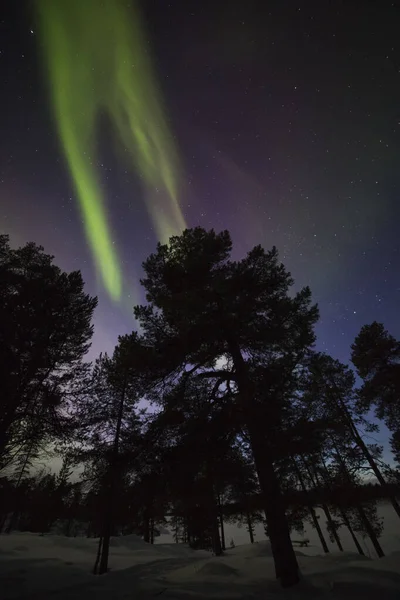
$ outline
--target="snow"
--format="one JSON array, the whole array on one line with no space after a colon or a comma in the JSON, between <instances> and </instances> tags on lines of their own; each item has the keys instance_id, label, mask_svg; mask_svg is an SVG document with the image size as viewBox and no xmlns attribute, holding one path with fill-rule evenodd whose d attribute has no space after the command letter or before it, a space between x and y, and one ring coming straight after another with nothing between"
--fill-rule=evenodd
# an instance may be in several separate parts
<instances>
[{"instance_id":1,"label":"snow","mask_svg":"<svg viewBox=\"0 0 400 600\"><path fill-rule=\"evenodd\" d=\"M381 501L378 505L378 515L384 520L384 531L380 538L380 542L384 550L387 554L400 550L400 522L390 503ZM231 539L235 541L236 546L249 543L249 536L246 526L239 528L236 524L230 523L224 523L226 544L229 546ZM304 547L298 548L305 554L315 554L317 547L322 554L322 552L317 532L311 525L306 523L305 528L304 537L310 540L311 547ZM315 511L329 549L332 552L336 552L337 548L336 544L330 541L326 527L326 517L320 508L316 508ZM355 551L355 546L347 529L342 527L339 532L342 543L345 550ZM366 555L376 559L376 554L370 540L357 536L360 543ZM258 523L254 527L255 540L260 541L265 540L264 526ZM161 535L155 542L169 543L173 542L173 535ZM303 536L293 533L293 539L301 539Z\"/></svg>"},{"instance_id":2,"label":"snow","mask_svg":"<svg viewBox=\"0 0 400 600\"><path fill-rule=\"evenodd\" d=\"M0 596L5 600L46 600L52 598L63 600L81 598L85 600L147 599L157 597L179 600L228 599L265 600L276 598L299 600L326 597L333 600L363 599L396 600L400 599L400 551L395 552L378 561L350 552L323 554L317 546L296 551L303 578L299 585L288 590L282 590L275 579L273 562L269 541L241 545L228 550L219 558L206 551L195 551L182 544L147 544L135 535L112 538L110 552L110 573L99 577L91 574L96 554L98 540L80 537L70 538L53 535L39 535L28 533L0 535Z\"/></svg>"}]
</instances>

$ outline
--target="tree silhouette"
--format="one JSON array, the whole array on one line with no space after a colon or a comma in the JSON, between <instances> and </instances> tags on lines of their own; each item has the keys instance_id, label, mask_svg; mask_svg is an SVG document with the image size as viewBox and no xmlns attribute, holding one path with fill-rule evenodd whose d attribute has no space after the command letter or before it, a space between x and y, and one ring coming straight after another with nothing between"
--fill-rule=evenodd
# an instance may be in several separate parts
<instances>
[{"instance_id":1,"label":"tree silhouette","mask_svg":"<svg viewBox=\"0 0 400 600\"><path fill-rule=\"evenodd\" d=\"M135 307L135 314L149 342L165 360L160 366L165 376L173 377L187 367L194 371L203 368L202 376L221 382L234 381L239 393L238 397L243 423L249 434L252 451L265 503L265 510L277 575L284 587L298 582L298 565L290 539L288 526L273 465L273 457L266 432L259 427L258 403L254 393L254 384L250 375L249 362L273 366L278 361L285 361L294 367L314 341L313 327L318 315L316 307L311 306L311 296L308 287L290 298L289 289L293 282L290 276L279 263L276 248L267 253L258 245L243 260L236 262L230 261L231 243L228 231L218 234L195 228L171 239L169 246L158 244L157 251L144 262L145 277L142 282L149 305ZM216 361L225 356L231 361L232 371L214 369Z\"/></svg>"},{"instance_id":2,"label":"tree silhouette","mask_svg":"<svg viewBox=\"0 0 400 600\"><path fill-rule=\"evenodd\" d=\"M383 420L388 428L392 433L391 446L398 461L400 445L400 344L380 323L374 322L372 324L362 327L352 346L352 353L351 358L359 376L364 381L359 393L359 403L363 410L367 412L373 405L377 419Z\"/></svg>"},{"instance_id":3,"label":"tree silhouette","mask_svg":"<svg viewBox=\"0 0 400 600\"><path fill-rule=\"evenodd\" d=\"M241 260L233 261L230 234L195 228L171 239L168 246L160 244L144 264L147 305L134 308L142 332L120 337L112 357L102 354L93 366L82 362L93 332L90 323L96 300L84 294L80 273L63 274L41 248L32 244L12 251L6 236L0 236L0 358L5 369L0 421L0 466L13 465L12 477L0 479L0 526L8 531L23 528L42 533L55 529L71 536L79 531L100 538L94 572L107 573L110 536L135 532L150 544L170 516L175 541L210 550L218 557L225 549L224 522L244 524L253 543L255 522L264 522L274 558L276 574L285 588L299 581L298 566L289 533L302 532L307 521L316 529L323 550L329 550L316 509L323 511L330 540L342 551L341 528L347 528L359 553L364 554L358 536L369 537L379 557L385 556L379 540L382 530L376 501L388 497L398 514L399 471L381 468L382 447L367 442L364 433L376 433L378 426L365 419L371 406L392 431L391 448L400 457L399 382L399 343L378 323L363 327L352 348L352 359L364 384L357 390L351 369L327 355L313 351L313 327L319 315L307 287L294 295L291 276L279 262L275 247L268 253L257 245ZM31 473L31 465L51 443L64 460L60 473ZM78 465L85 466L79 483L71 483L71 471ZM365 485L364 474L373 472L380 485ZM152 412L139 408L143 398L152 404Z\"/></svg>"},{"instance_id":4,"label":"tree silhouette","mask_svg":"<svg viewBox=\"0 0 400 600\"><path fill-rule=\"evenodd\" d=\"M136 451L141 434L141 426L140 411L136 410L140 397L144 351L139 336L134 333L130 335L121 336L112 356L102 355L95 363L91 384L80 398L74 414L76 429L77 446L69 452L75 456L75 461L84 463L88 472L102 499L101 506L102 519L98 570L100 574L107 572L110 538L115 527L115 497L117 492L122 490L125 476L131 467L132 458L134 451L132 444L136 443ZM97 572L97 564L93 571Z\"/></svg>"},{"instance_id":5,"label":"tree silhouette","mask_svg":"<svg viewBox=\"0 0 400 600\"><path fill-rule=\"evenodd\" d=\"M65 273L53 264L53 257L45 254L42 247L29 243L15 250L11 249L7 236L1 235L0 243L0 359L3 369L0 421L0 466L4 467L20 454L27 455L27 462L39 446L62 433L71 385L82 365L81 361L89 347L93 331L91 320L97 300L84 293L82 277L79 272Z\"/></svg>"}]
</instances>

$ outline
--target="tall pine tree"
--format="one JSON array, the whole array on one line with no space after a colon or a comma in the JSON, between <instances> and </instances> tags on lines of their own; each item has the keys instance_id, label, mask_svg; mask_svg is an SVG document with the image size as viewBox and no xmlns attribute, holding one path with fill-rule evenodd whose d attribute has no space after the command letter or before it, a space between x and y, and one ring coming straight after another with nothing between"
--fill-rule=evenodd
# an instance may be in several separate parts
<instances>
[{"instance_id":1,"label":"tall pine tree","mask_svg":"<svg viewBox=\"0 0 400 600\"><path fill-rule=\"evenodd\" d=\"M177 371L207 369L202 376L234 382L239 392L238 409L248 434L264 500L270 538L277 574L283 586L291 586L299 581L297 560L290 540L288 525L273 462L273 452L266 433L260 426L257 401L248 363L254 361L267 367L281 360L296 364L314 342L313 326L318 317L317 307L311 305L310 289L306 288L291 296L289 292L293 282L290 275L279 262L276 249L266 252L258 245L241 261L230 261L232 246L228 231L217 234L196 228L171 239L169 245L158 245L157 251L144 262L145 277L142 283L145 288L148 305L135 307L135 314L149 342L163 358L157 365L165 375L173 376ZM216 369L216 360L226 357L233 365L229 373Z\"/></svg>"}]
</instances>

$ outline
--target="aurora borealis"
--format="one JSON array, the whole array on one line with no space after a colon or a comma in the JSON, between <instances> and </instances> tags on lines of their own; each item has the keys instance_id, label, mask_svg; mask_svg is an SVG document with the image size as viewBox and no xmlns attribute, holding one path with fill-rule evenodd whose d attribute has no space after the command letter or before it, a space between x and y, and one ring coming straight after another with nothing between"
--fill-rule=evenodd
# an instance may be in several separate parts
<instances>
[{"instance_id":1,"label":"aurora borealis","mask_svg":"<svg viewBox=\"0 0 400 600\"><path fill-rule=\"evenodd\" d=\"M119 300L122 292L122 272L112 239L102 184L95 165L97 150L97 129L100 117L106 117L109 121L116 139L126 153L125 159L143 178L146 186L160 187L164 192L162 200L148 199L147 207L159 239L165 242L172 235L179 234L186 226L179 204L179 171L177 153L163 113L162 105L154 76L138 9L132 2L130 7L122 0L100 2L94 0L35 0L39 20L39 44L42 48L43 58L48 67L49 84L57 129L72 179L82 215L86 236L106 290L114 300Z\"/></svg>"},{"instance_id":2,"label":"aurora borealis","mask_svg":"<svg viewBox=\"0 0 400 600\"><path fill-rule=\"evenodd\" d=\"M133 329L132 304L144 298L140 291L141 262L154 250L158 240L187 225L230 230L238 258L253 245L276 246L298 285L310 285L322 317L317 327L318 347L343 360L348 360L350 344L362 325L375 319L383 322L393 335L400 337L398 310L400 298L399 270L400 170L399 56L396 6L352 1L340 4L313 1L305 3L253 0L229 3L192 0L143 0L134 5L131 1L25 0L3 3L0 24L1 119L0 160L1 227L15 245L31 240L42 244L64 270L81 269L89 293L99 295L92 355L112 350L118 336Z\"/></svg>"}]
</instances>

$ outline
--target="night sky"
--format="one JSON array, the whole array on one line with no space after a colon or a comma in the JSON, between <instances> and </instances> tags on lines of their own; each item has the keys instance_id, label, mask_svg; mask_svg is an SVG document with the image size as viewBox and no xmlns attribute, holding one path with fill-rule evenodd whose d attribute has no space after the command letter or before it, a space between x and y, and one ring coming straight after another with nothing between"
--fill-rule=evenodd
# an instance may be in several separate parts
<instances>
[{"instance_id":1,"label":"night sky","mask_svg":"<svg viewBox=\"0 0 400 600\"><path fill-rule=\"evenodd\" d=\"M150 0L142 2L148 42L168 117L184 169L180 201L187 225L230 230L237 259L258 242L268 249L275 244L298 286L310 285L322 315L317 330L319 348L347 362L351 343L363 324L381 320L394 336L400 337L399 224L400 90L399 3L349 0L309 2L276 1L214 2L195 0ZM56 263L66 270L81 269L88 291L99 296L92 357L105 350L111 351L119 335L133 329L132 305L142 299L135 294L142 260L155 249L157 238L146 210L140 179L120 158L109 141L106 123L99 136L98 167L102 172L112 239L119 253L125 288L120 303L110 301L95 271L73 187L56 132L43 67L37 52L41 42L29 2L8 0L0 10L0 175L1 231L10 234L13 246L35 241L55 256Z\"/></svg>"}]
</instances>

